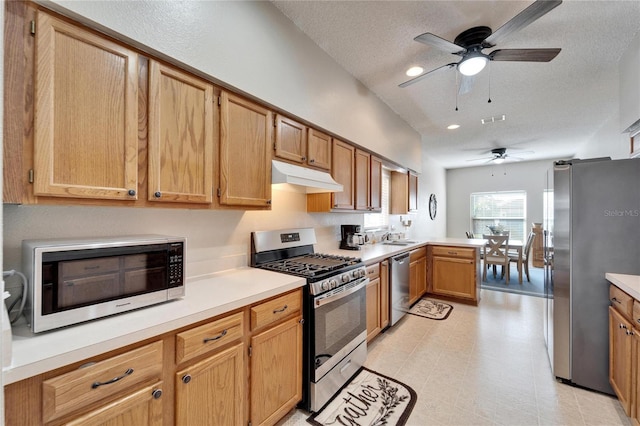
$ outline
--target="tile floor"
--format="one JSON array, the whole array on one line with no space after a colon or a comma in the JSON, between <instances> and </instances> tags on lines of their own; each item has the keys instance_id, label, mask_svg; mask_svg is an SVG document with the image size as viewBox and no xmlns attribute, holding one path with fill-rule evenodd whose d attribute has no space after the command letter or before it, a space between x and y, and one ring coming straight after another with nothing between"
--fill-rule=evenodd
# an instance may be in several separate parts
<instances>
[{"instance_id":1,"label":"tile floor","mask_svg":"<svg viewBox=\"0 0 640 426\"><path fill-rule=\"evenodd\" d=\"M482 290L480 306L476 307L453 303L454 308L447 320L437 321L408 314L395 326L379 336L370 343L366 367L394 378L410 386L417 392L418 400L407 423L409 426L444 425L631 425L616 398L562 384L552 377L542 330L542 318L544 302L542 298L486 290ZM295 409L280 422L280 426L305 425L309 413Z\"/></svg>"}]
</instances>

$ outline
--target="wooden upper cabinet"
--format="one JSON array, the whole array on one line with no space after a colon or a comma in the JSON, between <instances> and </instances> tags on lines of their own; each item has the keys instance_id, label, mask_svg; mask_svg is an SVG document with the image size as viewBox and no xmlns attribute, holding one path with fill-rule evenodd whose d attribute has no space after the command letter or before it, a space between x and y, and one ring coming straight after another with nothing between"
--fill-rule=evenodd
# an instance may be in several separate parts
<instances>
[{"instance_id":1,"label":"wooden upper cabinet","mask_svg":"<svg viewBox=\"0 0 640 426\"><path fill-rule=\"evenodd\" d=\"M381 212L382 208L382 160L371 154L370 169L370 189L369 187L370 201L369 206L371 212Z\"/></svg>"},{"instance_id":2,"label":"wooden upper cabinet","mask_svg":"<svg viewBox=\"0 0 640 426\"><path fill-rule=\"evenodd\" d=\"M158 201L208 203L212 202L214 136L213 131L213 87L210 83L152 60L150 64L149 83L148 199Z\"/></svg>"},{"instance_id":3,"label":"wooden upper cabinet","mask_svg":"<svg viewBox=\"0 0 640 426\"><path fill-rule=\"evenodd\" d=\"M307 130L306 126L284 116L277 114L275 122L275 156L301 164L307 162Z\"/></svg>"},{"instance_id":4,"label":"wooden upper cabinet","mask_svg":"<svg viewBox=\"0 0 640 426\"><path fill-rule=\"evenodd\" d=\"M355 163L355 147L334 138L332 150L332 176L337 182L343 185L343 191L339 192L331 193L332 197L333 209L354 210L354 185Z\"/></svg>"},{"instance_id":5,"label":"wooden upper cabinet","mask_svg":"<svg viewBox=\"0 0 640 426\"><path fill-rule=\"evenodd\" d=\"M102 199L129 200L136 199L138 179L138 119L137 102L138 57L135 52L81 28L38 11L35 37L34 186L34 195Z\"/></svg>"},{"instance_id":6,"label":"wooden upper cabinet","mask_svg":"<svg viewBox=\"0 0 640 426\"><path fill-rule=\"evenodd\" d=\"M370 177L371 166L370 168L371 155L367 152L357 149L356 148L355 153L355 209L358 210L370 211Z\"/></svg>"},{"instance_id":7,"label":"wooden upper cabinet","mask_svg":"<svg viewBox=\"0 0 640 426\"><path fill-rule=\"evenodd\" d=\"M410 212L417 211L418 199L418 176L414 173L410 171L405 173L397 172L391 172L391 205L390 209L391 214L406 214Z\"/></svg>"},{"instance_id":8,"label":"wooden upper cabinet","mask_svg":"<svg viewBox=\"0 0 640 426\"><path fill-rule=\"evenodd\" d=\"M307 165L317 168L327 170L331 170L332 164L332 138L328 135L312 128L308 128L308 133L307 160Z\"/></svg>"},{"instance_id":9,"label":"wooden upper cabinet","mask_svg":"<svg viewBox=\"0 0 640 426\"><path fill-rule=\"evenodd\" d=\"M261 106L226 91L222 91L220 98L220 144L219 179L220 185L218 192L221 205L270 207L271 202L271 160L272 132L273 124L271 111Z\"/></svg>"}]
</instances>

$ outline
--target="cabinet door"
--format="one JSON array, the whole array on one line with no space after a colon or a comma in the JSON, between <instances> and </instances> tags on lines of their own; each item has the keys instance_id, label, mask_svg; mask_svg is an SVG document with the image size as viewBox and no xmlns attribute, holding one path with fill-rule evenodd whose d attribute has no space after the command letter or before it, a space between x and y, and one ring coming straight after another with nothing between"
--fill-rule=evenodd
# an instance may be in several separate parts
<instances>
[{"instance_id":1,"label":"cabinet door","mask_svg":"<svg viewBox=\"0 0 640 426\"><path fill-rule=\"evenodd\" d=\"M448 296L475 300L476 278L474 264L475 262L471 259L450 258L446 257L433 256L433 293Z\"/></svg>"},{"instance_id":2,"label":"cabinet door","mask_svg":"<svg viewBox=\"0 0 640 426\"><path fill-rule=\"evenodd\" d=\"M251 348L250 369L251 373L250 386L251 391L250 400L250 420L252 425L274 424L298 403L302 396L302 333L301 316L297 316L265 331L251 338Z\"/></svg>"},{"instance_id":3,"label":"cabinet door","mask_svg":"<svg viewBox=\"0 0 640 426\"><path fill-rule=\"evenodd\" d=\"M175 417L177 425L235 425L239 426L245 424L244 420L245 382L244 345L240 343L203 360L176 373L175 379L176 409Z\"/></svg>"},{"instance_id":4,"label":"cabinet door","mask_svg":"<svg viewBox=\"0 0 640 426\"><path fill-rule=\"evenodd\" d=\"M355 153L355 209L357 210L370 211L370 195L369 191L370 187L370 164L371 158L370 154L356 148Z\"/></svg>"},{"instance_id":5,"label":"cabinet door","mask_svg":"<svg viewBox=\"0 0 640 426\"><path fill-rule=\"evenodd\" d=\"M326 170L331 170L332 152L332 139L330 136L311 128L308 129L307 154L307 164L310 166Z\"/></svg>"},{"instance_id":6,"label":"cabinet door","mask_svg":"<svg viewBox=\"0 0 640 426\"><path fill-rule=\"evenodd\" d=\"M408 211L418 211L418 177L414 172L409 172L408 177Z\"/></svg>"},{"instance_id":7,"label":"cabinet door","mask_svg":"<svg viewBox=\"0 0 640 426\"><path fill-rule=\"evenodd\" d=\"M417 261L416 270L417 278L416 289L417 297L419 298L423 296L427 289L427 282L426 278L427 274L427 262L426 257L422 257Z\"/></svg>"},{"instance_id":8,"label":"cabinet door","mask_svg":"<svg viewBox=\"0 0 640 426\"><path fill-rule=\"evenodd\" d=\"M149 102L148 179L148 199L158 201L208 203L212 202L213 172L213 86L207 82L154 61L150 61Z\"/></svg>"},{"instance_id":9,"label":"cabinet door","mask_svg":"<svg viewBox=\"0 0 640 426\"><path fill-rule=\"evenodd\" d=\"M337 182L343 185L343 192L332 193L333 207L335 209L354 210L354 176L355 170L354 166L355 160L354 156L355 148L347 143L334 139L333 144L333 149L332 176Z\"/></svg>"},{"instance_id":10,"label":"cabinet door","mask_svg":"<svg viewBox=\"0 0 640 426\"><path fill-rule=\"evenodd\" d=\"M132 393L69 422L65 423L67 425L80 426L115 426L138 425L159 426L163 424L162 407L162 381L151 386L146 387L136 392Z\"/></svg>"},{"instance_id":11,"label":"cabinet door","mask_svg":"<svg viewBox=\"0 0 640 426\"><path fill-rule=\"evenodd\" d=\"M370 189L369 193L370 197L369 207L371 212L380 212L382 208L382 160L372 155L370 163Z\"/></svg>"},{"instance_id":12,"label":"cabinet door","mask_svg":"<svg viewBox=\"0 0 640 426\"><path fill-rule=\"evenodd\" d=\"M366 306L367 312L366 316L367 330L367 341L371 340L381 332L380 323L380 278L372 279L367 286L366 293L366 299L367 297Z\"/></svg>"},{"instance_id":13,"label":"cabinet door","mask_svg":"<svg viewBox=\"0 0 640 426\"><path fill-rule=\"evenodd\" d=\"M419 269L419 261L414 261L410 263L410 271L409 294L409 304L411 305L417 301L419 297L418 294Z\"/></svg>"},{"instance_id":14,"label":"cabinet door","mask_svg":"<svg viewBox=\"0 0 640 426\"><path fill-rule=\"evenodd\" d=\"M389 325L390 319L389 290L389 264L387 260L380 262L380 325L381 329L385 328Z\"/></svg>"},{"instance_id":15,"label":"cabinet door","mask_svg":"<svg viewBox=\"0 0 640 426\"><path fill-rule=\"evenodd\" d=\"M298 163L302 163L306 162L307 140L307 130L306 126L286 117L278 114L276 117L275 128L275 156L281 158L293 161Z\"/></svg>"},{"instance_id":16,"label":"cabinet door","mask_svg":"<svg viewBox=\"0 0 640 426\"><path fill-rule=\"evenodd\" d=\"M268 207L271 203L271 173L272 115L268 109L248 101L233 94L222 91L220 99L220 185L219 192L220 204L224 205Z\"/></svg>"},{"instance_id":17,"label":"cabinet door","mask_svg":"<svg viewBox=\"0 0 640 426\"><path fill-rule=\"evenodd\" d=\"M137 90L138 57L136 53L108 40L39 11L37 15L35 80L34 141L34 194L48 196L124 200L136 199L138 179L138 131Z\"/></svg>"},{"instance_id":18,"label":"cabinet door","mask_svg":"<svg viewBox=\"0 0 640 426\"><path fill-rule=\"evenodd\" d=\"M631 399L632 401L630 410L634 425L640 424L640 353L639 355L640 347L640 334L637 329L633 329L632 358L632 366L631 370L632 376L632 386L636 387L632 391L632 395Z\"/></svg>"},{"instance_id":19,"label":"cabinet door","mask_svg":"<svg viewBox=\"0 0 640 426\"><path fill-rule=\"evenodd\" d=\"M632 327L629 321L624 318L615 308L609 306L609 381L621 404L627 416L630 416L631 402L632 366Z\"/></svg>"}]
</instances>

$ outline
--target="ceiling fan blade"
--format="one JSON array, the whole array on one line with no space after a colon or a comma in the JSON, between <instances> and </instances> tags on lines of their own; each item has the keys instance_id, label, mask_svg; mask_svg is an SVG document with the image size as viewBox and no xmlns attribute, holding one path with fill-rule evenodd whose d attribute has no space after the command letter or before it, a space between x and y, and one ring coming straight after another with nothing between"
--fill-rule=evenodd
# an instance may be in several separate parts
<instances>
[{"instance_id":1,"label":"ceiling fan blade","mask_svg":"<svg viewBox=\"0 0 640 426\"><path fill-rule=\"evenodd\" d=\"M549 62L557 56L561 50L560 48L540 48L536 49L501 49L493 51L488 55L491 61L514 61L537 62Z\"/></svg>"},{"instance_id":2,"label":"ceiling fan blade","mask_svg":"<svg viewBox=\"0 0 640 426\"><path fill-rule=\"evenodd\" d=\"M436 48L449 53L456 54L461 54L467 51L465 48L442 38L435 35L431 33L424 33L414 38L414 40L419 42Z\"/></svg>"},{"instance_id":3,"label":"ceiling fan blade","mask_svg":"<svg viewBox=\"0 0 640 426\"><path fill-rule=\"evenodd\" d=\"M404 82L404 83L399 84L399 87L403 88L413 84L419 81L440 71L446 70L451 68L455 66L457 64L455 63L450 63L434 69L430 71L424 73L414 78Z\"/></svg>"},{"instance_id":4,"label":"ceiling fan blade","mask_svg":"<svg viewBox=\"0 0 640 426\"><path fill-rule=\"evenodd\" d=\"M536 1L502 26L485 39L483 44L487 47L492 47L499 43L499 41L516 31L520 30L544 15L562 3L562 0L536 0Z\"/></svg>"},{"instance_id":5,"label":"ceiling fan blade","mask_svg":"<svg viewBox=\"0 0 640 426\"><path fill-rule=\"evenodd\" d=\"M476 161L480 161L484 160L493 161L495 158L495 156L490 156L492 157L486 157L473 159L465 160L469 162Z\"/></svg>"}]
</instances>

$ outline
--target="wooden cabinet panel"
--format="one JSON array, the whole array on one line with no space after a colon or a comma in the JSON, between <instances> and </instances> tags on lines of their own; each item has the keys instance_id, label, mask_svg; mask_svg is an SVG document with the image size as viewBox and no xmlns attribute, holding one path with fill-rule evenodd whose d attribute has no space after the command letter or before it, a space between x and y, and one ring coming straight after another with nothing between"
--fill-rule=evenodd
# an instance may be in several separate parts
<instances>
[{"instance_id":1,"label":"wooden cabinet panel","mask_svg":"<svg viewBox=\"0 0 640 426\"><path fill-rule=\"evenodd\" d=\"M245 378L244 345L239 343L176 373L175 377L176 409L175 417L177 425L234 425L239 426L247 423L244 421L245 401Z\"/></svg>"},{"instance_id":2,"label":"wooden cabinet panel","mask_svg":"<svg viewBox=\"0 0 640 426\"><path fill-rule=\"evenodd\" d=\"M347 143L334 139L333 146L332 177L339 183L343 185L343 192L332 193L333 209L354 210L354 194L355 148Z\"/></svg>"},{"instance_id":3,"label":"wooden cabinet panel","mask_svg":"<svg viewBox=\"0 0 640 426\"><path fill-rule=\"evenodd\" d=\"M382 160L371 154L370 169L370 202L369 204L371 212L380 212L382 208Z\"/></svg>"},{"instance_id":4,"label":"wooden cabinet panel","mask_svg":"<svg viewBox=\"0 0 640 426\"><path fill-rule=\"evenodd\" d=\"M390 303L389 294L390 290L389 285L389 264L387 260L380 262L380 323L381 329L385 329L389 325L390 321Z\"/></svg>"},{"instance_id":5,"label":"wooden cabinet panel","mask_svg":"<svg viewBox=\"0 0 640 426\"><path fill-rule=\"evenodd\" d=\"M410 171L408 174L408 212L414 212L418 210L418 176L414 173Z\"/></svg>"},{"instance_id":6,"label":"wooden cabinet panel","mask_svg":"<svg viewBox=\"0 0 640 426\"><path fill-rule=\"evenodd\" d=\"M622 316L615 308L609 306L609 381L617 396L627 416L631 416L632 366L632 327L629 321Z\"/></svg>"},{"instance_id":7,"label":"wooden cabinet panel","mask_svg":"<svg viewBox=\"0 0 640 426\"><path fill-rule=\"evenodd\" d=\"M328 135L312 128L308 128L307 163L310 166L328 171L331 170L332 152L332 138Z\"/></svg>"},{"instance_id":8,"label":"wooden cabinet panel","mask_svg":"<svg viewBox=\"0 0 640 426\"><path fill-rule=\"evenodd\" d=\"M613 307L617 309L620 313L628 319L632 318L634 311L634 299L629 295L615 286L611 285L609 287L609 297Z\"/></svg>"},{"instance_id":9,"label":"wooden cabinet panel","mask_svg":"<svg viewBox=\"0 0 640 426\"><path fill-rule=\"evenodd\" d=\"M357 149L355 151L355 182L354 186L355 200L355 210L370 211L370 175L371 169L370 167L371 155L364 151Z\"/></svg>"},{"instance_id":10,"label":"wooden cabinet panel","mask_svg":"<svg viewBox=\"0 0 640 426\"><path fill-rule=\"evenodd\" d=\"M366 291L366 306L367 312L366 316L367 332L367 342L371 341L376 336L380 333L381 329L380 324L380 278L378 277L371 280L367 286Z\"/></svg>"},{"instance_id":11,"label":"wooden cabinet panel","mask_svg":"<svg viewBox=\"0 0 640 426\"><path fill-rule=\"evenodd\" d=\"M220 145L219 178L220 184L219 195L220 205L269 207L271 203L271 177L272 113L268 109L223 90L220 97Z\"/></svg>"},{"instance_id":12,"label":"wooden cabinet panel","mask_svg":"<svg viewBox=\"0 0 640 426\"><path fill-rule=\"evenodd\" d=\"M406 173L396 172L391 172L390 205L390 210L392 214L408 214L406 213L417 211L418 201L418 176L414 173L410 171Z\"/></svg>"},{"instance_id":13,"label":"wooden cabinet panel","mask_svg":"<svg viewBox=\"0 0 640 426\"><path fill-rule=\"evenodd\" d=\"M124 391L139 383L155 378L160 379L162 370L162 342L156 342L68 373L44 381L42 385L43 399L43 416L45 421L50 421L68 414L98 401L107 399L118 392Z\"/></svg>"},{"instance_id":14,"label":"wooden cabinet panel","mask_svg":"<svg viewBox=\"0 0 640 426\"><path fill-rule=\"evenodd\" d=\"M302 399L302 333L301 316L297 316L252 337L251 342L251 376L250 381L251 397L250 420L252 425L259 425L274 424L290 410Z\"/></svg>"},{"instance_id":15,"label":"wooden cabinet panel","mask_svg":"<svg viewBox=\"0 0 640 426\"><path fill-rule=\"evenodd\" d=\"M305 163L307 160L307 127L287 117L277 114L275 124L275 156L281 158L299 163Z\"/></svg>"},{"instance_id":16,"label":"wooden cabinet panel","mask_svg":"<svg viewBox=\"0 0 640 426\"><path fill-rule=\"evenodd\" d=\"M251 308L251 329L252 331L281 320L286 317L299 312L301 310L302 296L302 291L298 290L252 307Z\"/></svg>"},{"instance_id":17,"label":"wooden cabinet panel","mask_svg":"<svg viewBox=\"0 0 640 426\"><path fill-rule=\"evenodd\" d=\"M433 293L457 298L468 299L475 299L476 289L476 279L475 262L470 259L464 259L449 257L433 256Z\"/></svg>"},{"instance_id":18,"label":"wooden cabinet panel","mask_svg":"<svg viewBox=\"0 0 640 426\"><path fill-rule=\"evenodd\" d=\"M409 294L409 303L412 304L416 302L426 291L427 284L426 283L426 247L422 247L411 251L410 256L410 271Z\"/></svg>"},{"instance_id":19,"label":"wooden cabinet panel","mask_svg":"<svg viewBox=\"0 0 640 426\"><path fill-rule=\"evenodd\" d=\"M200 326L181 332L176 335L176 363L180 363L212 351L217 349L233 341L242 337L244 332L244 314L240 312Z\"/></svg>"},{"instance_id":20,"label":"wooden cabinet panel","mask_svg":"<svg viewBox=\"0 0 640 426\"><path fill-rule=\"evenodd\" d=\"M150 61L149 85L148 200L162 201L210 203L212 199L214 138L213 131L213 87L210 83L155 61Z\"/></svg>"},{"instance_id":21,"label":"wooden cabinet panel","mask_svg":"<svg viewBox=\"0 0 640 426\"><path fill-rule=\"evenodd\" d=\"M159 426L163 424L162 407L163 402L162 397L162 381L151 386L145 387L120 399L108 404L71 421L66 423L66 425L73 426L119 426L136 425Z\"/></svg>"},{"instance_id":22,"label":"wooden cabinet panel","mask_svg":"<svg viewBox=\"0 0 640 426\"><path fill-rule=\"evenodd\" d=\"M37 15L35 79L34 154L34 194L47 196L123 200L136 200L138 180L138 117L137 103L138 57L135 52L69 23L39 11Z\"/></svg>"}]
</instances>

